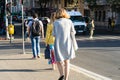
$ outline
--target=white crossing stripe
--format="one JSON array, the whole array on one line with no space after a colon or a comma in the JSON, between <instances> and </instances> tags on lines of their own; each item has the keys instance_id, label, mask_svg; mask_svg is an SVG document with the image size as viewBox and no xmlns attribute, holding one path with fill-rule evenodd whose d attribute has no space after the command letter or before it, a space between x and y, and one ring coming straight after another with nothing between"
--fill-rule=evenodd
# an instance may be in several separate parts
<instances>
[{"instance_id":1,"label":"white crossing stripe","mask_svg":"<svg viewBox=\"0 0 120 80\"><path fill-rule=\"evenodd\" d=\"M79 73L81 73L96 80L112 80L112 79L105 77L101 75L95 73L82 68L74 65L72 64L70 64L71 70L75 71Z\"/></svg>"},{"instance_id":2,"label":"white crossing stripe","mask_svg":"<svg viewBox=\"0 0 120 80\"><path fill-rule=\"evenodd\" d=\"M98 40L111 39L116 39L120 40L120 37L118 36L101 36L97 35L99 36L94 36L93 39L90 39L89 36L79 36L81 37L76 36L76 39L79 40Z\"/></svg>"}]
</instances>

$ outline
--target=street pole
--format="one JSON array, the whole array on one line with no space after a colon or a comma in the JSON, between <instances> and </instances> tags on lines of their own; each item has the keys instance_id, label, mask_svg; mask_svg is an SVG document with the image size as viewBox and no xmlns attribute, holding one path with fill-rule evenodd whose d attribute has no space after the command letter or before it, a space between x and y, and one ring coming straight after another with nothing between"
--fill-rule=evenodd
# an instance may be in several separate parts
<instances>
[{"instance_id":1,"label":"street pole","mask_svg":"<svg viewBox=\"0 0 120 80\"><path fill-rule=\"evenodd\" d=\"M8 0L5 0L5 18L6 30L6 39L10 39L8 31L8 18L7 15L8 17L6 9L7 1Z\"/></svg>"},{"instance_id":2,"label":"street pole","mask_svg":"<svg viewBox=\"0 0 120 80\"><path fill-rule=\"evenodd\" d=\"M10 18L10 24L12 24L12 0L10 0L10 7L11 5L10 9L11 13Z\"/></svg>"},{"instance_id":3,"label":"street pole","mask_svg":"<svg viewBox=\"0 0 120 80\"><path fill-rule=\"evenodd\" d=\"M10 0L10 9L11 13L10 18L10 24L12 24L12 0ZM10 34L10 43L12 43L12 34Z\"/></svg>"},{"instance_id":4,"label":"street pole","mask_svg":"<svg viewBox=\"0 0 120 80\"><path fill-rule=\"evenodd\" d=\"M23 54L25 54L25 49L24 36L24 19L23 6L23 2L21 3L22 7L22 32L23 40L22 38L23 42Z\"/></svg>"}]
</instances>

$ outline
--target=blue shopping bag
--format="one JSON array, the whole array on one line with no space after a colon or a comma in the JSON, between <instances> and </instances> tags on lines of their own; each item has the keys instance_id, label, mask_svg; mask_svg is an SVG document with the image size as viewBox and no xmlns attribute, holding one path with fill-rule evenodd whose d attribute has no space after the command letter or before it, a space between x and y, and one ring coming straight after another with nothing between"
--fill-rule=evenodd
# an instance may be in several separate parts
<instances>
[{"instance_id":1,"label":"blue shopping bag","mask_svg":"<svg viewBox=\"0 0 120 80\"><path fill-rule=\"evenodd\" d=\"M50 50L49 45L47 45L44 51L45 60L46 59L50 59L51 58L50 55Z\"/></svg>"}]
</instances>

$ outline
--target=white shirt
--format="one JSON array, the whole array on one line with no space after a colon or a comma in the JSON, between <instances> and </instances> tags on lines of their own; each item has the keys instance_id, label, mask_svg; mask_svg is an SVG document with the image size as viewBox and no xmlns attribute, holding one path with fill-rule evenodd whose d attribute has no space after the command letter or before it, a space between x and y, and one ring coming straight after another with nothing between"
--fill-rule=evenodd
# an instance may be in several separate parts
<instances>
[{"instance_id":1,"label":"white shirt","mask_svg":"<svg viewBox=\"0 0 120 80\"><path fill-rule=\"evenodd\" d=\"M41 21L38 19L36 18L32 20L38 20L39 20L39 22L42 27L43 27L43 25L42 21ZM32 26L32 22L31 20L28 24L29 28L30 27Z\"/></svg>"}]
</instances>

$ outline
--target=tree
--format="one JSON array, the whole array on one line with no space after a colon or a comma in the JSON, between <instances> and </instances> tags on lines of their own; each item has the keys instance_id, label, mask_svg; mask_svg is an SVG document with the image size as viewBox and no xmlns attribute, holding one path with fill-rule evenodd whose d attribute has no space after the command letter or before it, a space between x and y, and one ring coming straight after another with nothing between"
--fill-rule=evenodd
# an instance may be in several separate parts
<instances>
[{"instance_id":1,"label":"tree","mask_svg":"<svg viewBox=\"0 0 120 80\"><path fill-rule=\"evenodd\" d=\"M96 5L96 1L98 0L83 0L86 2L90 5Z\"/></svg>"},{"instance_id":2,"label":"tree","mask_svg":"<svg viewBox=\"0 0 120 80\"><path fill-rule=\"evenodd\" d=\"M39 15L42 16L46 16L46 11L49 11L45 9L48 7L47 6L47 5L50 1L54 1L52 0L39 0L39 7L40 5L39 11ZM37 11L38 11L38 10L37 9Z\"/></svg>"},{"instance_id":3,"label":"tree","mask_svg":"<svg viewBox=\"0 0 120 80\"><path fill-rule=\"evenodd\" d=\"M120 0L106 0L108 4L109 6L110 4L110 6L112 10L112 11L119 12L120 12Z\"/></svg>"},{"instance_id":4,"label":"tree","mask_svg":"<svg viewBox=\"0 0 120 80\"><path fill-rule=\"evenodd\" d=\"M51 0L39 0L40 7L44 7L46 6L46 4ZM43 5L44 3L44 6Z\"/></svg>"},{"instance_id":5,"label":"tree","mask_svg":"<svg viewBox=\"0 0 120 80\"><path fill-rule=\"evenodd\" d=\"M88 6L92 11L96 8L97 4L97 2L96 4L97 0L84 0L84 3L85 1L88 5Z\"/></svg>"}]
</instances>

